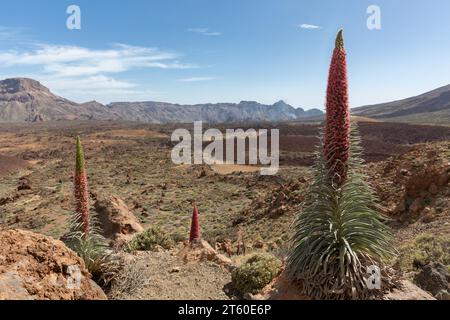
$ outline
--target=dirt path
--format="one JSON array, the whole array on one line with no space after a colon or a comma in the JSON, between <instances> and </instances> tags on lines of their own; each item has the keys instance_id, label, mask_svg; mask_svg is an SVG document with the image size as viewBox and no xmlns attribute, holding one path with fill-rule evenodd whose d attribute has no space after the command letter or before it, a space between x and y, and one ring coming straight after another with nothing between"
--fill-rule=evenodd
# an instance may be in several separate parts
<instances>
[{"instance_id":1,"label":"dirt path","mask_svg":"<svg viewBox=\"0 0 450 320\"><path fill-rule=\"evenodd\" d=\"M144 278L148 280L148 284L126 299L153 300L225 300L231 299L224 293L224 287L231 282L231 274L221 267L211 262L194 262L186 264L176 255L175 251L169 252L143 252L139 253L135 262L137 267L141 269L145 274Z\"/></svg>"}]
</instances>

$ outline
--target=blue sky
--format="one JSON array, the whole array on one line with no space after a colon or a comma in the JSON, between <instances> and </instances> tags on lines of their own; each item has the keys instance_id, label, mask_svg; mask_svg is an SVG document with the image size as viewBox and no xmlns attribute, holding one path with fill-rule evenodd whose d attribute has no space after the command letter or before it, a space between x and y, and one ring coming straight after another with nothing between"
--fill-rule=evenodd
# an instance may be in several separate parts
<instances>
[{"instance_id":1,"label":"blue sky","mask_svg":"<svg viewBox=\"0 0 450 320\"><path fill-rule=\"evenodd\" d=\"M270 104L281 99L297 107L312 108L323 108L328 66L336 32L344 26L349 63L350 95L352 107L409 97L450 83L450 0L348 0L344 1L314 0L133 0L126 1L44 0L37 1L16 0L3 3L0 13L0 78L23 76L35 78L58 94L78 102L97 100L102 102L152 100L182 103L233 102L252 100ZM66 25L66 9L73 3L81 8L81 30L67 30ZM366 25L368 5L377 4L381 9L382 30L369 30ZM301 28L304 24L318 26L318 28Z\"/></svg>"}]
</instances>

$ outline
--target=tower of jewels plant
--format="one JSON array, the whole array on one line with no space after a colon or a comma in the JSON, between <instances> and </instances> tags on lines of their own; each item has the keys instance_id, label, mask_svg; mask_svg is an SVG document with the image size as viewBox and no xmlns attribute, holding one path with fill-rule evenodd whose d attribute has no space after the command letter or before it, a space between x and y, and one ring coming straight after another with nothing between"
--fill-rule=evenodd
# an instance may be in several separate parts
<instances>
[{"instance_id":1,"label":"tower of jewels plant","mask_svg":"<svg viewBox=\"0 0 450 320\"><path fill-rule=\"evenodd\" d=\"M316 162L314 168L314 180L308 192L304 206L298 214L294 223L290 251L287 262L287 270L292 281L300 285L306 295L318 299L365 299L375 294L366 285L365 275L369 266L376 266L382 269L384 264L396 254L392 244L392 235L377 207L377 200L372 189L368 184L363 170L364 164L361 158L362 149L357 128L350 125L346 53L344 46L343 30L337 36L329 73L326 103L326 122L319 149L316 153Z\"/></svg>"},{"instance_id":2,"label":"tower of jewels plant","mask_svg":"<svg viewBox=\"0 0 450 320\"><path fill-rule=\"evenodd\" d=\"M192 216L191 227L190 236L189 240L191 244L195 241L200 239L200 233L199 216L197 207L194 203L193 213Z\"/></svg>"},{"instance_id":3,"label":"tower of jewels plant","mask_svg":"<svg viewBox=\"0 0 450 320\"><path fill-rule=\"evenodd\" d=\"M84 261L87 268L93 276L95 280L105 285L109 283L118 269L118 262L113 256L107 245L105 240L101 235L95 215L91 214L90 209L88 183L84 152L80 138L76 138L76 151L74 181L75 212L71 218L70 232L64 238L66 244L78 254Z\"/></svg>"},{"instance_id":4,"label":"tower of jewels plant","mask_svg":"<svg viewBox=\"0 0 450 320\"><path fill-rule=\"evenodd\" d=\"M89 237L91 219L90 215L89 204L89 196L87 176L85 164L84 151L79 137L77 137L76 144L76 162L74 178L74 187L75 207L76 215L79 217L80 229L83 233L83 237Z\"/></svg>"}]
</instances>

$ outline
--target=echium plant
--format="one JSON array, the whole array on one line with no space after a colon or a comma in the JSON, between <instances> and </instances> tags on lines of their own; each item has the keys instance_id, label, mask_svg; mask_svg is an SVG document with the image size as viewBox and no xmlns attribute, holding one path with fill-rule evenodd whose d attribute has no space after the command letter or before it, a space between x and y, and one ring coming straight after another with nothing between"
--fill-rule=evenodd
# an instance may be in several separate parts
<instances>
[{"instance_id":1,"label":"echium plant","mask_svg":"<svg viewBox=\"0 0 450 320\"><path fill-rule=\"evenodd\" d=\"M87 176L85 165L84 151L79 137L77 137L76 144L76 162L74 178L74 192L76 211L80 226L80 230L83 234L83 237L87 237L89 236L91 220L89 204L89 196Z\"/></svg>"},{"instance_id":2,"label":"echium plant","mask_svg":"<svg viewBox=\"0 0 450 320\"><path fill-rule=\"evenodd\" d=\"M325 159L333 182L339 185L345 180L347 172L347 162L349 158L350 136L350 120L348 90L347 67L343 36L343 30L340 30L337 36L329 72L326 103L326 120L323 149Z\"/></svg>"},{"instance_id":3,"label":"echium plant","mask_svg":"<svg viewBox=\"0 0 450 320\"><path fill-rule=\"evenodd\" d=\"M84 152L79 136L76 141L76 160L74 178L74 186L75 212L71 219L70 232L64 238L66 244L80 256L84 261L87 268L93 276L96 281L101 281L103 285L109 283L119 266L108 247L97 226L98 224L95 215L91 214L90 209L88 183L85 161Z\"/></svg>"},{"instance_id":4,"label":"echium plant","mask_svg":"<svg viewBox=\"0 0 450 320\"><path fill-rule=\"evenodd\" d=\"M189 241L191 244L200 239L200 233L199 216L197 206L194 204L193 212L192 217L191 224L191 228Z\"/></svg>"},{"instance_id":5,"label":"echium plant","mask_svg":"<svg viewBox=\"0 0 450 320\"><path fill-rule=\"evenodd\" d=\"M356 127L350 127L346 62L346 55L342 29L338 34L331 64L327 93L326 108L327 114L325 128L321 147L316 154L315 177L302 210L298 215L293 225L294 232L291 241L291 247L287 262L287 270L292 280L300 284L306 295L316 299L362 299L370 297L374 293L366 284L365 277L368 266L376 266L382 269L384 263L395 255L392 243L392 236L389 229L383 222L383 218L378 211L377 200L371 187L366 183L367 179L364 173L364 163L361 157L362 149Z\"/></svg>"}]
</instances>

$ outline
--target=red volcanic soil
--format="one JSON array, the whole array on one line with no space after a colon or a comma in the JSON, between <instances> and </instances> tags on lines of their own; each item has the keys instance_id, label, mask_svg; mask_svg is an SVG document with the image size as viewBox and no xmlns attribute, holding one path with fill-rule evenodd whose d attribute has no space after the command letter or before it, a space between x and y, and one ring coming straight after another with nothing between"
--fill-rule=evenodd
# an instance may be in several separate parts
<instances>
[{"instance_id":1,"label":"red volcanic soil","mask_svg":"<svg viewBox=\"0 0 450 320\"><path fill-rule=\"evenodd\" d=\"M416 125L393 123L382 123L360 122L358 125L362 141L364 152L363 157L368 162L376 162L385 160L389 157L403 154L409 151L413 144L450 140L450 127ZM310 165L314 163L314 158L311 153L316 150L319 142L318 136L320 131L320 125L312 125L292 124L288 126L284 125L280 125L280 145L281 155L280 160L281 164L302 165Z\"/></svg>"},{"instance_id":2,"label":"red volcanic soil","mask_svg":"<svg viewBox=\"0 0 450 320\"><path fill-rule=\"evenodd\" d=\"M28 166L28 162L24 160L13 157L0 155L0 176L3 176L7 174L11 173Z\"/></svg>"},{"instance_id":3,"label":"red volcanic soil","mask_svg":"<svg viewBox=\"0 0 450 320\"><path fill-rule=\"evenodd\" d=\"M446 141L450 139L450 127L441 126L419 125L400 123L368 122L358 122L358 129L360 133L363 149L363 157L367 163L383 161L390 157L400 155L410 151L412 146L416 144L434 142ZM279 129L280 137L280 165L303 166L310 166L315 162L314 154L319 144L319 134L324 125L318 124L309 124L298 122L292 123L266 123L262 124L246 123L240 123L221 125L218 127L223 133L225 129L235 129L240 128L246 130L250 128L259 129ZM203 143L205 147L209 143ZM224 152L227 148L224 144ZM271 143L269 137L269 147Z\"/></svg>"}]
</instances>

